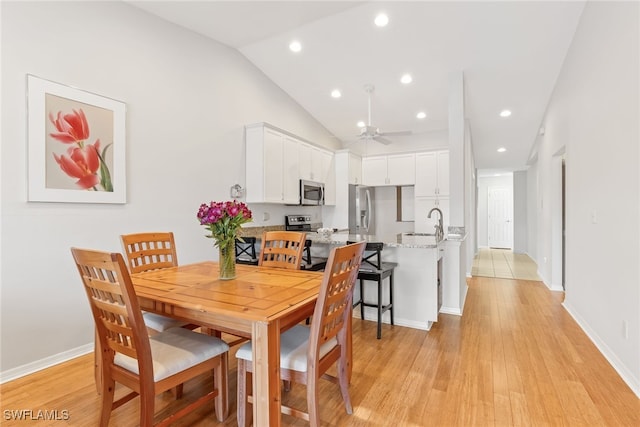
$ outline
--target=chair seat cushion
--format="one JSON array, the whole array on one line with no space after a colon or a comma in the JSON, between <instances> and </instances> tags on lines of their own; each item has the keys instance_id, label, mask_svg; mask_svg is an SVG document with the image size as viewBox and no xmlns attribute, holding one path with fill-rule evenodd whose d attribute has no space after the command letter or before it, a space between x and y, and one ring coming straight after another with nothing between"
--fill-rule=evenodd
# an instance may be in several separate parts
<instances>
[{"instance_id":1,"label":"chair seat cushion","mask_svg":"<svg viewBox=\"0 0 640 427\"><path fill-rule=\"evenodd\" d=\"M172 328L149 338L153 361L154 381L159 381L223 353L228 351L229 347L225 342L218 338L195 332L182 328ZM137 374L139 373L137 360L117 352L113 363L121 367Z\"/></svg>"},{"instance_id":2,"label":"chair seat cushion","mask_svg":"<svg viewBox=\"0 0 640 427\"><path fill-rule=\"evenodd\" d=\"M168 317L149 312L143 312L143 316L144 322L147 327L156 331L161 332L171 328L181 327L187 325L187 322L182 321L178 320Z\"/></svg>"},{"instance_id":3,"label":"chair seat cushion","mask_svg":"<svg viewBox=\"0 0 640 427\"><path fill-rule=\"evenodd\" d=\"M302 325L297 325L281 334L281 357L280 362L281 368L302 372L307 372L307 351L310 332L310 328ZM247 342L237 350L236 357L243 360L252 361L252 342ZM322 358L337 345L337 339L334 337L320 347L319 357Z\"/></svg>"}]
</instances>

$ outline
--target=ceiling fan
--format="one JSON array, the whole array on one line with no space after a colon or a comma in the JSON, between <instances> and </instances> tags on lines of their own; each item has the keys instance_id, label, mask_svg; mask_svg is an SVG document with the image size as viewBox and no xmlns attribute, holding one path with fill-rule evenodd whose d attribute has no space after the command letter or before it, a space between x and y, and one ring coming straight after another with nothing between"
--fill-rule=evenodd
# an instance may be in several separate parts
<instances>
[{"instance_id":1,"label":"ceiling fan","mask_svg":"<svg viewBox=\"0 0 640 427\"><path fill-rule=\"evenodd\" d=\"M358 135L359 139L370 140L374 140L386 145L390 144L392 141L384 137L387 136L398 136L411 135L412 131L381 132L379 129L371 124L371 96L375 88L372 84L366 84L364 88L368 95L368 122L361 130L360 134Z\"/></svg>"}]
</instances>

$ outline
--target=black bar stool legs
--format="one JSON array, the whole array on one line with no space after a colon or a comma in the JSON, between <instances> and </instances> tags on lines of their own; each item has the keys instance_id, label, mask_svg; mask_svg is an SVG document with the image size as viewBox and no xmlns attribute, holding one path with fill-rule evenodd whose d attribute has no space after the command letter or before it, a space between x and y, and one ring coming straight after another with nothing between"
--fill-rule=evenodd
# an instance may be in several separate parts
<instances>
[{"instance_id":1,"label":"black bar stool legs","mask_svg":"<svg viewBox=\"0 0 640 427\"><path fill-rule=\"evenodd\" d=\"M360 291L360 300L352 305L354 309L360 303L360 308L361 318L365 320L364 311L364 307L369 307L376 308L377 312L377 339L381 339L382 331L382 316L386 311L390 311L390 323L394 326L393 305L393 272L398 263L385 262L381 262L381 252L383 247L383 243L367 243L362 263L358 275ZM377 283L377 303L364 302L364 280L373 281ZM383 305L382 285L385 278L389 278L389 304Z\"/></svg>"}]
</instances>

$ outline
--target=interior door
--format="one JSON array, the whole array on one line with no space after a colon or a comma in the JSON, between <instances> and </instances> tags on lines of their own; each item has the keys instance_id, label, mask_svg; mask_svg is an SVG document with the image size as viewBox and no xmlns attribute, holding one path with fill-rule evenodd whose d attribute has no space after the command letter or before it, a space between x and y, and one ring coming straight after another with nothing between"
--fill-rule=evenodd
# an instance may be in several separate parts
<instances>
[{"instance_id":1,"label":"interior door","mask_svg":"<svg viewBox=\"0 0 640 427\"><path fill-rule=\"evenodd\" d=\"M488 243L489 247L498 248L507 248L511 249L513 245L513 198L511 190L506 187L489 187L488 192Z\"/></svg>"}]
</instances>

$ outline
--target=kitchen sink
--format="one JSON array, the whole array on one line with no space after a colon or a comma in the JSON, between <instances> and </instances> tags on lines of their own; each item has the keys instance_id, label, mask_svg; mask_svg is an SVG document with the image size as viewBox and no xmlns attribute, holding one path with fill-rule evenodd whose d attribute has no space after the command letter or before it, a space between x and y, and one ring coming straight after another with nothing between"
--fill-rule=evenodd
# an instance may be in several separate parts
<instances>
[{"instance_id":1,"label":"kitchen sink","mask_svg":"<svg viewBox=\"0 0 640 427\"><path fill-rule=\"evenodd\" d=\"M426 233L408 232L404 232L403 235L408 236L435 236L435 233Z\"/></svg>"}]
</instances>

